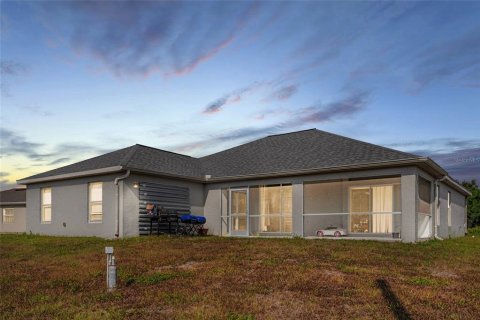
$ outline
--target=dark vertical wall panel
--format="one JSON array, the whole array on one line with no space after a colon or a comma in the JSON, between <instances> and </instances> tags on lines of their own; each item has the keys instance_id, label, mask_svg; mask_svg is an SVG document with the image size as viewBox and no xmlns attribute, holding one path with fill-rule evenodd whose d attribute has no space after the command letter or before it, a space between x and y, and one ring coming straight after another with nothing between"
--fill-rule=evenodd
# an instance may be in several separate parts
<instances>
[{"instance_id":1,"label":"dark vertical wall panel","mask_svg":"<svg viewBox=\"0 0 480 320\"><path fill-rule=\"evenodd\" d=\"M155 204L158 208L162 207L168 210L174 210L179 215L190 212L190 190L186 187L181 187L149 182L139 182L139 235L146 235L150 234L150 220L146 212L146 206L149 202ZM159 227L161 232L168 232L168 223L161 223ZM157 223L153 222L153 232L157 233Z\"/></svg>"}]
</instances>

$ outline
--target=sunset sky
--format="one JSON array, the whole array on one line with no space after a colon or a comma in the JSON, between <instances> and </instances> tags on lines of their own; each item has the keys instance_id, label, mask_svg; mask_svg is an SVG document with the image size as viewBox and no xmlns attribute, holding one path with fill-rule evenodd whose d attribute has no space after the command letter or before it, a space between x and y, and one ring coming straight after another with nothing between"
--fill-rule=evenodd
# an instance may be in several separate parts
<instances>
[{"instance_id":1,"label":"sunset sky","mask_svg":"<svg viewBox=\"0 0 480 320\"><path fill-rule=\"evenodd\" d=\"M480 178L480 2L361 2L52 2L1 1L1 189L11 187L18 179L137 143L194 156L205 155L271 134L315 128L389 147L432 157L458 180Z\"/></svg>"}]
</instances>

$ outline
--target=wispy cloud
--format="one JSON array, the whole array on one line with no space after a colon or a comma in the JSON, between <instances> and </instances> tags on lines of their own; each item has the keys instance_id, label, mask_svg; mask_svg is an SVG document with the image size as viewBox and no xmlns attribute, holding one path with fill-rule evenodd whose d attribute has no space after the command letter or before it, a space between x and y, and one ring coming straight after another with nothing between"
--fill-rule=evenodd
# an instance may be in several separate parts
<instances>
[{"instance_id":1,"label":"wispy cloud","mask_svg":"<svg viewBox=\"0 0 480 320\"><path fill-rule=\"evenodd\" d=\"M291 85L283 86L275 90L268 96L266 100L275 100L284 101L290 99L298 90L298 85L292 84Z\"/></svg>"},{"instance_id":2,"label":"wispy cloud","mask_svg":"<svg viewBox=\"0 0 480 320\"><path fill-rule=\"evenodd\" d=\"M212 102L205 107L202 113L205 114L211 114L216 113L220 111L227 105L235 103L240 101L248 95L253 93L260 88L266 84L263 82L255 82L248 86L231 92Z\"/></svg>"},{"instance_id":3,"label":"wispy cloud","mask_svg":"<svg viewBox=\"0 0 480 320\"><path fill-rule=\"evenodd\" d=\"M321 123L331 121L340 118L351 116L363 110L366 106L369 100L370 92L368 91L363 91L351 94L339 100L325 104L320 103L304 108L303 107L289 117L291 118L282 125L285 127L295 127L311 123Z\"/></svg>"},{"instance_id":4,"label":"wispy cloud","mask_svg":"<svg viewBox=\"0 0 480 320\"><path fill-rule=\"evenodd\" d=\"M51 145L36 142L18 132L0 127L0 147L2 162L11 164L8 169L17 173L24 171L34 174L47 170L51 168L82 160L89 156L94 156L106 153L113 150L109 148L103 148L93 144L69 142ZM0 178L4 178L4 183L7 187L15 186L15 175L8 172L0 172ZM20 156L28 159L16 164L11 162L8 158L14 158Z\"/></svg>"},{"instance_id":5,"label":"wispy cloud","mask_svg":"<svg viewBox=\"0 0 480 320\"><path fill-rule=\"evenodd\" d=\"M249 127L241 129L229 130L214 135L210 135L202 140L174 146L172 146L172 150L179 152L184 152L191 153L197 150L202 149L210 149L218 144L239 141L247 141L270 134L272 134L282 129L276 126L270 126L268 127Z\"/></svg>"},{"instance_id":6,"label":"wispy cloud","mask_svg":"<svg viewBox=\"0 0 480 320\"><path fill-rule=\"evenodd\" d=\"M350 72L350 78L353 80L358 80L365 77L380 74L385 72L388 70L387 65L381 62L375 61L370 61L356 68Z\"/></svg>"},{"instance_id":7,"label":"wispy cloud","mask_svg":"<svg viewBox=\"0 0 480 320\"><path fill-rule=\"evenodd\" d=\"M450 76L480 65L480 28L476 28L464 34L460 37L456 39L440 45L432 46L420 53L414 71L414 75L415 85L414 90L419 90L434 81L445 77Z\"/></svg>"},{"instance_id":8,"label":"wispy cloud","mask_svg":"<svg viewBox=\"0 0 480 320\"><path fill-rule=\"evenodd\" d=\"M11 29L11 23L10 19L5 15L6 14L0 13L0 36L3 38L5 38L9 33Z\"/></svg>"},{"instance_id":9,"label":"wispy cloud","mask_svg":"<svg viewBox=\"0 0 480 320\"><path fill-rule=\"evenodd\" d=\"M0 128L0 144L2 152L2 156L6 156L20 154L32 159L37 159L40 155L37 150L45 144L30 141L22 135L10 130L4 128Z\"/></svg>"},{"instance_id":10,"label":"wispy cloud","mask_svg":"<svg viewBox=\"0 0 480 320\"><path fill-rule=\"evenodd\" d=\"M0 179L0 191L11 189L15 187L16 185L17 184L6 179Z\"/></svg>"},{"instance_id":11,"label":"wispy cloud","mask_svg":"<svg viewBox=\"0 0 480 320\"><path fill-rule=\"evenodd\" d=\"M450 153L457 150L462 149L469 149L480 148L480 139L463 139L447 137L442 137L438 138L419 140L415 140L401 141L387 144L385 145L394 148L400 148L403 150L414 150L419 154Z\"/></svg>"},{"instance_id":12,"label":"wispy cloud","mask_svg":"<svg viewBox=\"0 0 480 320\"><path fill-rule=\"evenodd\" d=\"M14 60L0 60L0 92L3 97L11 97L10 87L9 83L13 77L16 77L24 74L28 71L28 67L24 64Z\"/></svg>"},{"instance_id":13,"label":"wispy cloud","mask_svg":"<svg viewBox=\"0 0 480 320\"><path fill-rule=\"evenodd\" d=\"M478 66L469 71L461 77L461 84L466 87L475 88L480 88L480 66Z\"/></svg>"},{"instance_id":14,"label":"wispy cloud","mask_svg":"<svg viewBox=\"0 0 480 320\"><path fill-rule=\"evenodd\" d=\"M46 110L43 108L37 105L25 105L20 107L30 114L38 115L44 117L48 117L53 115L53 112Z\"/></svg>"},{"instance_id":15,"label":"wispy cloud","mask_svg":"<svg viewBox=\"0 0 480 320\"><path fill-rule=\"evenodd\" d=\"M27 71L27 67L23 64L13 60L2 60L0 63L0 72L2 76L15 76L23 73Z\"/></svg>"},{"instance_id":16,"label":"wispy cloud","mask_svg":"<svg viewBox=\"0 0 480 320\"><path fill-rule=\"evenodd\" d=\"M312 10L304 13L300 25L306 24L309 25L318 24L322 27L304 29L302 35L296 34L296 37L300 37L301 41L299 45L292 47L292 52L287 61L300 61L303 62L289 72L293 75L305 72L309 72L334 61L341 59L343 54L350 48L355 46L360 39L370 36L373 31L386 29L387 25L398 19L407 12L417 5L404 3L399 4L379 3L360 5L354 5L350 3L335 3L325 3L321 6L321 10ZM339 16L348 17L340 23L338 19ZM306 9L312 9L316 7L306 7Z\"/></svg>"},{"instance_id":17,"label":"wispy cloud","mask_svg":"<svg viewBox=\"0 0 480 320\"><path fill-rule=\"evenodd\" d=\"M62 143L49 148L45 144L32 141L27 138L20 133L8 129L0 128L0 142L2 157L21 155L26 157L31 161L40 165L53 165L73 159L77 159L82 157L86 154L100 154L108 152L113 150L99 147L95 145L80 143ZM45 152L46 148L50 149L50 152Z\"/></svg>"},{"instance_id":18,"label":"wispy cloud","mask_svg":"<svg viewBox=\"0 0 480 320\"><path fill-rule=\"evenodd\" d=\"M73 159L66 157L62 158L61 158L51 161L52 162L48 163L48 166L52 166L65 163L68 162L69 162Z\"/></svg>"},{"instance_id":19,"label":"wispy cloud","mask_svg":"<svg viewBox=\"0 0 480 320\"><path fill-rule=\"evenodd\" d=\"M169 148L177 152L195 153L198 149L203 151L217 147L221 144L228 144L230 142L243 142L255 139L270 134L282 132L292 131L306 125L313 125L336 120L351 116L363 110L366 106L369 100L370 92L365 91L350 94L343 98L326 104L319 103L315 105L291 111L285 110L285 115L289 120L277 120L277 122L271 125L263 127L246 127L241 129L227 130L221 133L207 136L203 139L191 142L185 144L175 145Z\"/></svg>"},{"instance_id":20,"label":"wispy cloud","mask_svg":"<svg viewBox=\"0 0 480 320\"><path fill-rule=\"evenodd\" d=\"M444 153L426 151L423 155L431 157L434 160L447 170L451 176L459 181L469 181L473 179L480 181L480 148L467 148L463 149L459 149Z\"/></svg>"},{"instance_id":21,"label":"wispy cloud","mask_svg":"<svg viewBox=\"0 0 480 320\"><path fill-rule=\"evenodd\" d=\"M401 141L384 145L389 147L396 148L418 155L430 157L448 171L451 176L460 181L475 179L480 180L480 139L462 139L456 138L442 137L433 139L417 140Z\"/></svg>"},{"instance_id":22,"label":"wispy cloud","mask_svg":"<svg viewBox=\"0 0 480 320\"><path fill-rule=\"evenodd\" d=\"M110 148L103 148L96 145L89 144L85 143L76 143L70 142L72 143L62 143L56 146L54 150L56 155L69 154L69 155L76 154L93 153L98 154L107 153L113 150Z\"/></svg>"},{"instance_id":23,"label":"wispy cloud","mask_svg":"<svg viewBox=\"0 0 480 320\"><path fill-rule=\"evenodd\" d=\"M70 39L70 43L77 52L89 54L103 63L110 71L119 76L146 76L156 72L166 75L181 75L191 72L202 63L210 59L232 44L255 14L259 6L258 2L234 3L230 2L218 3L198 2L194 3L149 1L141 2L102 2L43 3L40 7L41 15L45 21L51 20L55 30ZM56 23L51 17L55 17L61 22L68 20L68 24Z\"/></svg>"}]
</instances>

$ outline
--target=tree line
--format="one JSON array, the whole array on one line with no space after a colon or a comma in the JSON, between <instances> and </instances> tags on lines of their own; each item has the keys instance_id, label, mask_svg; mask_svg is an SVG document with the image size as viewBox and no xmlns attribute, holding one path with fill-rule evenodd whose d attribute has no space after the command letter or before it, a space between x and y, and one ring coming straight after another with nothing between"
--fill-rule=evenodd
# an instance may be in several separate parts
<instances>
[{"instance_id":1,"label":"tree line","mask_svg":"<svg viewBox=\"0 0 480 320\"><path fill-rule=\"evenodd\" d=\"M472 193L467 199L467 211L468 227L480 226L480 190L477 184L476 180L472 180L469 182L465 181L461 184Z\"/></svg>"}]
</instances>

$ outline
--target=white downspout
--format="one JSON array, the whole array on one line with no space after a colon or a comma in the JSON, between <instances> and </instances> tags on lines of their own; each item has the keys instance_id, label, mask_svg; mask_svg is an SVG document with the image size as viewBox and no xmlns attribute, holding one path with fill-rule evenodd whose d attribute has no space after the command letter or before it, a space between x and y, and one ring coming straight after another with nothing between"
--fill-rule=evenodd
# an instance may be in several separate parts
<instances>
[{"instance_id":1,"label":"white downspout","mask_svg":"<svg viewBox=\"0 0 480 320\"><path fill-rule=\"evenodd\" d=\"M116 205L117 209L116 220L116 229L115 236L117 239L120 235L119 236L120 222L120 213L119 194L119 187L118 185L119 181L128 178L130 175L130 170L126 170L128 171L123 175L116 178L115 177L114 183L116 186Z\"/></svg>"},{"instance_id":2,"label":"white downspout","mask_svg":"<svg viewBox=\"0 0 480 320\"><path fill-rule=\"evenodd\" d=\"M440 210L439 205L439 192L436 191L439 190L439 186L438 183L444 181L447 177L446 175L439 179L435 180L435 194L436 192L435 201L435 231L434 235L435 239L442 240L444 239L438 236L438 221L436 221L436 219L439 214L437 215L437 210Z\"/></svg>"}]
</instances>

